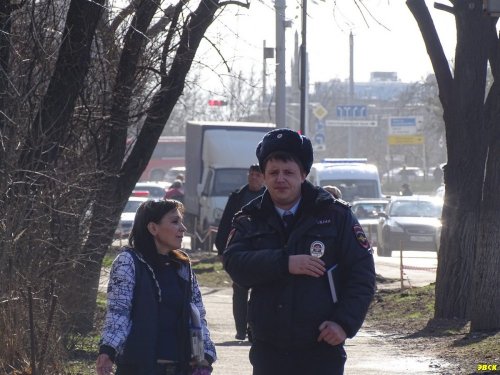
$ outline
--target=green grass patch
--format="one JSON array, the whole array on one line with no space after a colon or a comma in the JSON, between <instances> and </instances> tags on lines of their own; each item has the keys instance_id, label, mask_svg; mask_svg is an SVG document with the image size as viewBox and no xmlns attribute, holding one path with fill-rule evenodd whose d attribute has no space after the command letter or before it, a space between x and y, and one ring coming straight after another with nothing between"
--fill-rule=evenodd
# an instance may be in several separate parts
<instances>
[{"instance_id":1,"label":"green grass patch","mask_svg":"<svg viewBox=\"0 0 500 375\"><path fill-rule=\"evenodd\" d=\"M193 265L193 270L198 280L200 286L216 288L231 286L232 282L228 274L223 268L220 258L215 254L200 254L192 253L190 255Z\"/></svg>"}]
</instances>

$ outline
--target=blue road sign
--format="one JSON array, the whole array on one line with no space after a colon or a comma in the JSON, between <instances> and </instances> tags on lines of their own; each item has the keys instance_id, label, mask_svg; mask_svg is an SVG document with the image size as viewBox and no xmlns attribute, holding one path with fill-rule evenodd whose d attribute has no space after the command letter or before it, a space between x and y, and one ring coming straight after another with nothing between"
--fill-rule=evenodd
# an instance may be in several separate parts
<instances>
[{"instance_id":1,"label":"blue road sign","mask_svg":"<svg viewBox=\"0 0 500 375\"><path fill-rule=\"evenodd\" d=\"M414 117L391 117L390 120L390 125L393 126L416 126L417 124L417 119L414 115Z\"/></svg>"},{"instance_id":2,"label":"blue road sign","mask_svg":"<svg viewBox=\"0 0 500 375\"><path fill-rule=\"evenodd\" d=\"M341 105L336 107L336 111L337 117L366 117L367 115L367 107L364 105Z\"/></svg>"},{"instance_id":3,"label":"blue road sign","mask_svg":"<svg viewBox=\"0 0 500 375\"><path fill-rule=\"evenodd\" d=\"M316 133L314 137L314 140L315 144L324 144L325 142L325 135L320 133Z\"/></svg>"}]
</instances>

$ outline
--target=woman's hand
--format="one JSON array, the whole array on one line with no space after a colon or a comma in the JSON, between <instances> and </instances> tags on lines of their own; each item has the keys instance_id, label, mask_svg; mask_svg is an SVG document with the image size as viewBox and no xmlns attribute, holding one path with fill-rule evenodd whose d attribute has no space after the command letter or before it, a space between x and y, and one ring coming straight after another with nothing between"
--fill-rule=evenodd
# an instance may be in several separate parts
<instances>
[{"instance_id":1,"label":"woman's hand","mask_svg":"<svg viewBox=\"0 0 500 375\"><path fill-rule=\"evenodd\" d=\"M113 363L107 354L100 354L97 359L96 364L96 371L98 375L108 375L112 374L113 364Z\"/></svg>"}]
</instances>

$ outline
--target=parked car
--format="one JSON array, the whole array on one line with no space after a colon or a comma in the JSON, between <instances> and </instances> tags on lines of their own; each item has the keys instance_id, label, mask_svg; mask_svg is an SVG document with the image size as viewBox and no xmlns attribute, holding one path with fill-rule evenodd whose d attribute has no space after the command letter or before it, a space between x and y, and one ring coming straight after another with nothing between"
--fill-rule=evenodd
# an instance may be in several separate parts
<instances>
[{"instance_id":1,"label":"parked car","mask_svg":"<svg viewBox=\"0 0 500 375\"><path fill-rule=\"evenodd\" d=\"M436 192L435 194L437 197L444 198L445 192L445 185L444 184L440 185L436 190Z\"/></svg>"},{"instance_id":2,"label":"parked car","mask_svg":"<svg viewBox=\"0 0 500 375\"><path fill-rule=\"evenodd\" d=\"M364 231L369 241L372 246L377 246L377 228L379 220L378 214L384 211L389 201L388 199L360 199L352 202L352 206L351 208L353 212L356 216Z\"/></svg>"},{"instance_id":3,"label":"parked car","mask_svg":"<svg viewBox=\"0 0 500 375\"><path fill-rule=\"evenodd\" d=\"M148 198L142 197L137 197L131 196L128 200L123 210L117 227L115 231L115 238L124 238L128 237L131 231L135 217L136 212L140 205L144 202L148 200Z\"/></svg>"},{"instance_id":4,"label":"parked car","mask_svg":"<svg viewBox=\"0 0 500 375\"><path fill-rule=\"evenodd\" d=\"M377 255L382 256L391 256L392 250L411 250L438 251L440 242L441 228L441 214L443 205L443 201L440 197L430 196L415 195L413 196L394 196L388 204L384 212L379 213L379 220L377 228L378 243L377 250Z\"/></svg>"},{"instance_id":5,"label":"parked car","mask_svg":"<svg viewBox=\"0 0 500 375\"><path fill-rule=\"evenodd\" d=\"M139 196L146 197L150 199L159 200L164 199L165 194L169 187L171 183L163 182L137 182L132 193L132 196ZM144 192L148 192L150 194L144 194Z\"/></svg>"}]
</instances>

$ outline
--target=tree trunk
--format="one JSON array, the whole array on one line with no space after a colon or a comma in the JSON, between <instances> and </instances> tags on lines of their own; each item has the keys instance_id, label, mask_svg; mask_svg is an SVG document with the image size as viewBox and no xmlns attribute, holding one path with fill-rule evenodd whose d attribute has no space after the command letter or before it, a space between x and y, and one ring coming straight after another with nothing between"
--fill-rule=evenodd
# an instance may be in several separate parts
<instances>
[{"instance_id":1,"label":"tree trunk","mask_svg":"<svg viewBox=\"0 0 500 375\"><path fill-rule=\"evenodd\" d=\"M66 142L71 116L74 110L76 100L83 87L83 83L89 69L91 47L97 25L103 10L104 0L86 1L72 0L68 10L63 38L55 68L46 93L42 101L38 112L31 126L26 148L22 154L20 162L21 167L30 170L39 170L49 163L55 163L60 153L60 149Z\"/></svg>"},{"instance_id":2,"label":"tree trunk","mask_svg":"<svg viewBox=\"0 0 500 375\"><path fill-rule=\"evenodd\" d=\"M471 297L471 330L500 330L500 258L499 254L500 240L500 196L498 192L500 184L500 137L500 82L496 80L490 91L487 103L492 102L491 109L492 114L489 118L489 145L481 207L480 228L476 258L476 264L474 268L473 285L474 292ZM500 67L496 66L498 75L500 75ZM496 79L500 78L497 74Z\"/></svg>"},{"instance_id":3,"label":"tree trunk","mask_svg":"<svg viewBox=\"0 0 500 375\"><path fill-rule=\"evenodd\" d=\"M453 3L452 11L456 19L457 29L457 44L453 79L445 63L444 55L427 8L423 0L407 0L408 5L418 23L434 68L440 92L440 99L443 106L448 156L448 162L445 169L446 194L442 217L443 224L437 272L435 314L435 318L468 318L470 313L470 301L478 235L482 188L486 158L486 132L484 124L484 96L491 21L485 21L480 1L463 2L459 1ZM430 33L429 26L435 31Z\"/></svg>"},{"instance_id":4,"label":"tree trunk","mask_svg":"<svg viewBox=\"0 0 500 375\"><path fill-rule=\"evenodd\" d=\"M152 144L156 144L169 117L175 104L182 93L185 80L195 56L196 51L218 7L218 2L207 0L201 2L197 10L191 14L189 21L183 28L183 32L172 64L169 72L162 80L161 86L154 96L142 129L131 153L118 174L119 178L116 181L110 173L97 199L99 206L107 206L107 210L100 210L96 219L95 228L100 228L104 225L109 228L115 228L118 222L121 211L136 182L144 170L153 152ZM87 293L80 295L85 301L86 310L78 312L78 320L73 319L72 325L82 331L88 329L87 323L91 322L95 311L101 262L112 240L113 233L109 231L91 230L90 235L85 245L84 254L95 254L90 257L92 264L84 271L88 274L82 279L73 281L80 283L78 289ZM118 145L114 146L115 151L119 149L125 151L124 143L122 148ZM177 26L173 21L171 28ZM119 160L117 151L115 160Z\"/></svg>"}]
</instances>

